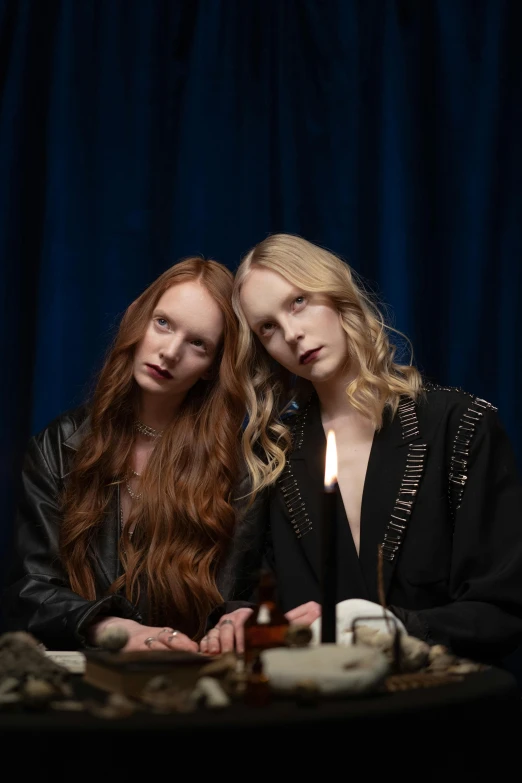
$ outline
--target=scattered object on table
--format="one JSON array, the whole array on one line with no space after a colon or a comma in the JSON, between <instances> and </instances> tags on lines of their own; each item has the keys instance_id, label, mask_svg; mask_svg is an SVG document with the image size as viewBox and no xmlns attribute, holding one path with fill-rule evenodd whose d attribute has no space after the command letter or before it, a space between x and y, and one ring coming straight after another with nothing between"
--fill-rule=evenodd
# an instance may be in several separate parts
<instances>
[{"instance_id":1,"label":"scattered object on table","mask_svg":"<svg viewBox=\"0 0 522 783\"><path fill-rule=\"evenodd\" d=\"M215 657L215 658L208 663L204 665L200 672L200 676L208 676L222 678L226 678L228 674L235 672L237 667L238 657L234 652L228 652Z\"/></svg>"},{"instance_id":2,"label":"scattered object on table","mask_svg":"<svg viewBox=\"0 0 522 783\"><path fill-rule=\"evenodd\" d=\"M248 706L262 707L268 705L272 699L269 677L265 674L261 657L258 654L252 663L251 669L247 674L244 695L244 701Z\"/></svg>"},{"instance_id":3,"label":"scattered object on table","mask_svg":"<svg viewBox=\"0 0 522 783\"><path fill-rule=\"evenodd\" d=\"M457 674L443 673L431 673L426 671L421 672L398 674L387 677L384 684L385 690L391 692L408 690L420 688L425 688L454 683L463 680L462 676Z\"/></svg>"},{"instance_id":4,"label":"scattered object on table","mask_svg":"<svg viewBox=\"0 0 522 783\"><path fill-rule=\"evenodd\" d=\"M51 701L50 708L57 711L78 712L86 710L85 703L82 701L71 699L64 699L57 701Z\"/></svg>"},{"instance_id":5,"label":"scattered object on table","mask_svg":"<svg viewBox=\"0 0 522 783\"><path fill-rule=\"evenodd\" d=\"M209 662L209 657L202 654L186 651L165 649L164 651L155 650L139 652L113 652L94 650L85 650L86 664L84 678L86 682L102 689L123 694L127 696L139 698L143 689L150 680L162 674L169 678L170 683L191 691L201 674L201 670Z\"/></svg>"},{"instance_id":6,"label":"scattered object on table","mask_svg":"<svg viewBox=\"0 0 522 783\"><path fill-rule=\"evenodd\" d=\"M19 691L19 680L14 677L6 677L2 680L0 680L0 710L9 708L21 702L22 697Z\"/></svg>"},{"instance_id":7,"label":"scattered object on table","mask_svg":"<svg viewBox=\"0 0 522 783\"><path fill-rule=\"evenodd\" d=\"M66 669L72 674L83 674L85 670L85 657L83 653L79 651L59 651L45 650L44 652L45 656Z\"/></svg>"},{"instance_id":8,"label":"scattered object on table","mask_svg":"<svg viewBox=\"0 0 522 783\"><path fill-rule=\"evenodd\" d=\"M405 672L412 672L417 671L426 666L429 660L430 646L421 640L406 634L399 633L397 637L393 634L365 624L355 627L353 634L353 643L360 643L380 649L392 664L397 654L393 644L397 639L399 646L399 670Z\"/></svg>"},{"instance_id":9,"label":"scattered object on table","mask_svg":"<svg viewBox=\"0 0 522 783\"><path fill-rule=\"evenodd\" d=\"M286 644L291 647L305 647L309 645L313 638L313 632L309 625L295 624L291 624L286 634Z\"/></svg>"},{"instance_id":10,"label":"scattered object on table","mask_svg":"<svg viewBox=\"0 0 522 783\"><path fill-rule=\"evenodd\" d=\"M118 651L123 649L129 640L129 635L127 631L124 627L117 625L112 625L105 628L96 635L96 642L99 647L105 650L114 651Z\"/></svg>"},{"instance_id":11,"label":"scattered object on table","mask_svg":"<svg viewBox=\"0 0 522 783\"><path fill-rule=\"evenodd\" d=\"M201 676L198 680L192 692L191 698L198 704L202 702L207 708L214 709L221 709L230 705L231 701L228 695L223 688L218 680L210 676Z\"/></svg>"},{"instance_id":12,"label":"scattered object on table","mask_svg":"<svg viewBox=\"0 0 522 783\"><path fill-rule=\"evenodd\" d=\"M365 599L347 599L336 604L337 644L348 646L352 644L353 638L352 626L360 618L364 618L364 624L385 632L392 632L397 628L401 633L406 634L406 629L402 622L389 610ZM321 639L321 617L318 617L310 626L313 636L311 644L319 644Z\"/></svg>"},{"instance_id":13,"label":"scattered object on table","mask_svg":"<svg viewBox=\"0 0 522 783\"><path fill-rule=\"evenodd\" d=\"M9 676L3 678L0 682L0 696L8 694L18 689L19 685L19 679L15 677Z\"/></svg>"},{"instance_id":14,"label":"scattered object on table","mask_svg":"<svg viewBox=\"0 0 522 783\"><path fill-rule=\"evenodd\" d=\"M266 650L260 653L265 672L269 678L272 689L285 693L295 693L296 685L304 680L316 682L320 694L333 696L352 694L378 689L390 669L389 661L381 650L363 645L353 645L349 646L324 644L316 647L300 648L289 648Z\"/></svg>"},{"instance_id":15,"label":"scattered object on table","mask_svg":"<svg viewBox=\"0 0 522 783\"><path fill-rule=\"evenodd\" d=\"M21 703L22 699L21 695L17 692L10 692L12 693L7 693L0 696L0 711L8 709L17 706Z\"/></svg>"},{"instance_id":16,"label":"scattered object on table","mask_svg":"<svg viewBox=\"0 0 522 783\"><path fill-rule=\"evenodd\" d=\"M69 682L70 673L45 655L45 649L35 637L25 632L9 632L0 635L0 709L9 708L17 703L30 708L45 708L52 699L69 698L73 695Z\"/></svg>"},{"instance_id":17,"label":"scattered object on table","mask_svg":"<svg viewBox=\"0 0 522 783\"><path fill-rule=\"evenodd\" d=\"M23 685L21 690L24 703L29 707L36 709L45 709L56 696L56 690L54 686L45 680L29 677Z\"/></svg>"},{"instance_id":18,"label":"scattered object on table","mask_svg":"<svg viewBox=\"0 0 522 783\"><path fill-rule=\"evenodd\" d=\"M465 658L461 658L452 653L448 648L442 645L432 645L429 651L429 662L426 671L433 673L440 672L445 672L453 674L466 674L478 671L482 671L490 667L486 664Z\"/></svg>"},{"instance_id":19,"label":"scattered object on table","mask_svg":"<svg viewBox=\"0 0 522 783\"><path fill-rule=\"evenodd\" d=\"M167 714L175 712L191 712L195 710L197 706L196 700L192 696L194 687L187 688L174 683L167 677L163 678L155 677L142 689L139 699L140 703L145 706L153 712L161 714Z\"/></svg>"},{"instance_id":20,"label":"scattered object on table","mask_svg":"<svg viewBox=\"0 0 522 783\"><path fill-rule=\"evenodd\" d=\"M429 660L428 667L431 672L444 672L451 666L457 663L458 659L454 654L450 652L448 648L442 645L435 645L430 648L429 655Z\"/></svg>"},{"instance_id":21,"label":"scattered object on table","mask_svg":"<svg viewBox=\"0 0 522 783\"><path fill-rule=\"evenodd\" d=\"M85 708L88 712L96 717L107 719L119 719L129 717L140 709L140 705L136 702L119 693L110 693L104 703L100 703L92 700L85 701Z\"/></svg>"}]
</instances>

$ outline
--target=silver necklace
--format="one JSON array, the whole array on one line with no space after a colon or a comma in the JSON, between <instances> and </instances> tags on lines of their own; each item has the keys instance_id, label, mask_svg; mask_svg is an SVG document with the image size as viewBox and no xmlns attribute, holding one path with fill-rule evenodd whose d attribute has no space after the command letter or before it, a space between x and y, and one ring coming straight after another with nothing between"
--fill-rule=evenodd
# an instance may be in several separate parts
<instances>
[{"instance_id":1,"label":"silver necklace","mask_svg":"<svg viewBox=\"0 0 522 783\"><path fill-rule=\"evenodd\" d=\"M138 493L134 492L129 482L129 478L127 477L125 481L127 491L131 497L132 498L136 500L141 498L142 497L142 493ZM136 477L141 477L141 474L140 474L133 470L131 470L131 473Z\"/></svg>"},{"instance_id":2,"label":"silver necklace","mask_svg":"<svg viewBox=\"0 0 522 783\"><path fill-rule=\"evenodd\" d=\"M144 424L141 421L137 420L134 423L134 428L141 434L147 437L155 438L159 438L163 435L163 430L158 430L148 426Z\"/></svg>"}]
</instances>

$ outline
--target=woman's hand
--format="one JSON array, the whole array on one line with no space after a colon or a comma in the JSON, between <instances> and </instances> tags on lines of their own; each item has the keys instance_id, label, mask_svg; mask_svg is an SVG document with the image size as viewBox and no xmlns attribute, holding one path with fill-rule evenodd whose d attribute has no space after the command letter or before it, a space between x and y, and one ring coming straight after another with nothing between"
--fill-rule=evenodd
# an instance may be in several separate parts
<instances>
[{"instance_id":1,"label":"woman's hand","mask_svg":"<svg viewBox=\"0 0 522 783\"><path fill-rule=\"evenodd\" d=\"M215 627L211 629L201 640L200 645L200 649L202 653L213 655L227 652L235 650L241 655L244 651L244 624L253 611L251 608L240 608L228 614L223 615Z\"/></svg>"},{"instance_id":2,"label":"woman's hand","mask_svg":"<svg viewBox=\"0 0 522 783\"><path fill-rule=\"evenodd\" d=\"M133 620L114 617L108 617L92 625L89 631L89 640L97 646L102 631L115 626L122 627L127 631L129 638L122 650L124 652L136 651L174 649L198 652L198 645L184 634L169 627L161 627L145 626Z\"/></svg>"},{"instance_id":3,"label":"woman's hand","mask_svg":"<svg viewBox=\"0 0 522 783\"><path fill-rule=\"evenodd\" d=\"M310 625L319 617L321 616L321 605L314 601L310 601L295 608L285 613L286 617L291 624Z\"/></svg>"},{"instance_id":4,"label":"woman's hand","mask_svg":"<svg viewBox=\"0 0 522 783\"><path fill-rule=\"evenodd\" d=\"M200 647L201 652L213 655L235 650L241 655L244 651L244 623L254 610L242 608L223 616L214 628L209 631L201 640ZM321 614L321 606L317 602L311 601L288 611L285 615L291 624L311 625Z\"/></svg>"}]
</instances>

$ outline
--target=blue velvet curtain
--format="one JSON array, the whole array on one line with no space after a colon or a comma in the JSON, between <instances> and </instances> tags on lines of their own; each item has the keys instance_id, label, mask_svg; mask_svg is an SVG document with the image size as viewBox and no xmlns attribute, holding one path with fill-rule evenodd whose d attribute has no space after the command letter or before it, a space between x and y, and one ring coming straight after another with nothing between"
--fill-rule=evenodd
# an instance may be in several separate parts
<instances>
[{"instance_id":1,"label":"blue velvet curtain","mask_svg":"<svg viewBox=\"0 0 522 783\"><path fill-rule=\"evenodd\" d=\"M520 460L522 456L522 419L519 392L522 382L522 4L517 0L79 0L0 0L0 215L2 382L0 386L0 550L5 549L11 529L16 484L26 440L57 414L85 399L119 316L127 304L168 265L191 253L214 257L235 269L243 253L272 231L296 232L346 258L388 306L394 325L412 338L417 363L429 378L479 394L497 405Z\"/></svg>"}]
</instances>

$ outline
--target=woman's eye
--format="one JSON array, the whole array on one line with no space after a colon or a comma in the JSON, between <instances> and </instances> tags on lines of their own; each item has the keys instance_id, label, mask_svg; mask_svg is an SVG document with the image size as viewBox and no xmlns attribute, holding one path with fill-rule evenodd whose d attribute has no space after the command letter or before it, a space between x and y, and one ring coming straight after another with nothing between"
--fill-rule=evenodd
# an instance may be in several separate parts
<instances>
[{"instance_id":1,"label":"woman's eye","mask_svg":"<svg viewBox=\"0 0 522 783\"><path fill-rule=\"evenodd\" d=\"M296 305L300 305L304 303L305 302L305 298L302 294L294 299L294 304Z\"/></svg>"},{"instance_id":2,"label":"woman's eye","mask_svg":"<svg viewBox=\"0 0 522 783\"><path fill-rule=\"evenodd\" d=\"M265 334L273 329L274 325L272 322L267 322L260 327L260 333L261 335L265 335Z\"/></svg>"},{"instance_id":3,"label":"woman's eye","mask_svg":"<svg viewBox=\"0 0 522 783\"><path fill-rule=\"evenodd\" d=\"M204 349L205 347L205 343L200 339L195 339L197 340L193 340L192 343L196 347Z\"/></svg>"},{"instance_id":4,"label":"woman's eye","mask_svg":"<svg viewBox=\"0 0 522 783\"><path fill-rule=\"evenodd\" d=\"M168 323L167 319L161 317L157 317L159 318L156 318L156 322L160 327L164 328L168 327Z\"/></svg>"}]
</instances>

